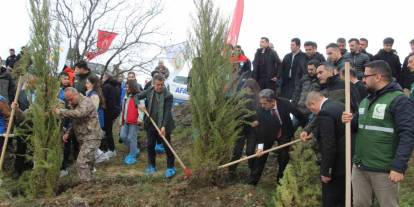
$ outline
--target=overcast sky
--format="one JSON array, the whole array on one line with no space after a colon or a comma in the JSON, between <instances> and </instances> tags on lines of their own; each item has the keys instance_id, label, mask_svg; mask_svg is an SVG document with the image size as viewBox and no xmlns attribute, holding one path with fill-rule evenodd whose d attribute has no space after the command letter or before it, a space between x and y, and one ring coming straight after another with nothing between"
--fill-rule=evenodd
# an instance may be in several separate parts
<instances>
[{"instance_id":1,"label":"overcast sky","mask_svg":"<svg viewBox=\"0 0 414 207\"><path fill-rule=\"evenodd\" d=\"M403 59L410 51L408 42L414 38L414 28L410 18L414 7L414 1L410 0L379 1L369 0L349 0L345 1L333 0L302 0L290 1L260 0L245 0L245 8L243 21L240 34L239 41L248 56L252 59L255 51L258 46L260 37L265 36L270 38L281 58L289 52L290 38L299 37L303 42L308 40L317 41L320 53L325 54L325 47L328 43L333 42L339 37L344 37L348 39L352 37L366 37L370 41L368 51L375 54L382 46L382 40L389 35L395 39L394 47ZM0 18L2 27L0 42L0 55L4 60L8 55L8 49L13 47L17 50L29 40L29 34L30 20L28 16L28 6L26 0L0 0ZM194 12L193 0L164 0L165 10L161 18L165 25L164 29L170 31L169 42L174 43L185 41L189 30L192 24L189 13ZM221 7L223 17L230 19L237 0L215 0L216 4Z\"/></svg>"}]
</instances>

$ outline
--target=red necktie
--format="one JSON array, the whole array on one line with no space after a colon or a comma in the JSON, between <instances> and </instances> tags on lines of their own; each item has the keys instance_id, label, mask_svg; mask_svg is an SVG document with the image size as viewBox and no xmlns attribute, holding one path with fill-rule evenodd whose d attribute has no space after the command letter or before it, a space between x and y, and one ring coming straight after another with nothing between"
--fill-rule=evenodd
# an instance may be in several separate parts
<instances>
[{"instance_id":1,"label":"red necktie","mask_svg":"<svg viewBox=\"0 0 414 207\"><path fill-rule=\"evenodd\" d=\"M273 116L273 117L277 118L279 122L281 127L279 129L277 133L277 138L280 138L282 135L282 131L281 126L282 128L282 122L277 109L272 109L271 112Z\"/></svg>"}]
</instances>

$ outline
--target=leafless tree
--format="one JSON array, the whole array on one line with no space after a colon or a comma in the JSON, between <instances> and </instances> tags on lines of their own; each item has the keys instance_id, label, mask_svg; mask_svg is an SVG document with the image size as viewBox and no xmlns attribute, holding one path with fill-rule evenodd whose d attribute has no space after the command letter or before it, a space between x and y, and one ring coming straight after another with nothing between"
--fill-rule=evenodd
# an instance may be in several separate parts
<instances>
[{"instance_id":1,"label":"leafless tree","mask_svg":"<svg viewBox=\"0 0 414 207\"><path fill-rule=\"evenodd\" d=\"M118 34L111 47L104 56L105 58L103 72L106 72L111 64L119 66L123 64L127 65L127 69L121 70L120 73L136 70L147 70L146 66L154 60L161 52L162 48L156 41L158 36L162 35L161 28L157 18L163 11L161 0L56 0L54 15L63 30L62 33L71 40L69 56L72 64L84 58L88 51L93 51L96 47L96 35L97 29L102 29L113 32ZM152 57L146 57L142 56L146 50L156 51Z\"/></svg>"}]
</instances>

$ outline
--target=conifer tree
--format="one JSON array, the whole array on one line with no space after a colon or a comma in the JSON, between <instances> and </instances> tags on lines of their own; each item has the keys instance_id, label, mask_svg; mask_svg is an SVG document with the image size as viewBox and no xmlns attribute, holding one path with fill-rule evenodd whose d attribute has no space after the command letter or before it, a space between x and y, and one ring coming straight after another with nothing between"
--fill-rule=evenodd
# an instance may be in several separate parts
<instances>
[{"instance_id":1,"label":"conifer tree","mask_svg":"<svg viewBox=\"0 0 414 207\"><path fill-rule=\"evenodd\" d=\"M316 158L315 153L313 149L311 149L310 144L297 144L292 147L292 151L290 152L291 160L284 172L284 176L281 180L281 185L277 186L276 190L272 198L273 206L280 207L317 207L321 205L321 186L319 172L319 167L315 164Z\"/></svg>"},{"instance_id":2,"label":"conifer tree","mask_svg":"<svg viewBox=\"0 0 414 207\"><path fill-rule=\"evenodd\" d=\"M232 153L234 141L239 135L239 126L246 111L241 107L245 104L240 95L231 90L228 86L231 81L232 73L232 66L230 63L230 49L225 43L225 39L227 26L227 22L220 17L219 10L215 8L211 0L195 0L196 12L194 29L189 39L191 51L192 67L190 74L191 78L190 99L192 118L192 127L195 135L195 142L192 154L191 161L194 172L194 180L206 183L214 182L222 173L217 173L216 169L219 165L229 161Z\"/></svg>"},{"instance_id":3,"label":"conifer tree","mask_svg":"<svg viewBox=\"0 0 414 207\"><path fill-rule=\"evenodd\" d=\"M49 0L30 0L30 7L32 23L32 29L30 44L30 53L32 61L32 65L30 71L36 78L35 98L30 107L27 119L32 125L31 132L28 138L32 145L34 166L29 179L30 193L35 197L47 197L54 196L57 189L57 184L62 157L62 145L59 119L52 113L52 109L58 105L57 95L59 88L59 81L57 75L57 65L59 52L57 46L57 35L52 34L49 5Z\"/></svg>"}]
</instances>

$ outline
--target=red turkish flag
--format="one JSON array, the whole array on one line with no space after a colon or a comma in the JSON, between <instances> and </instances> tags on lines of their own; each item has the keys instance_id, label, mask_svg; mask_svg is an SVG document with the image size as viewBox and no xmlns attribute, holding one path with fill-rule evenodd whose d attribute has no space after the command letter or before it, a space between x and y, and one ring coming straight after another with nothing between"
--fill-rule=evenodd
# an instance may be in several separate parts
<instances>
[{"instance_id":1,"label":"red turkish flag","mask_svg":"<svg viewBox=\"0 0 414 207\"><path fill-rule=\"evenodd\" d=\"M230 44L234 46L237 44L241 25L243 17L244 7L244 0L237 0L236 8L235 9L229 31L227 39L227 44Z\"/></svg>"},{"instance_id":2,"label":"red turkish flag","mask_svg":"<svg viewBox=\"0 0 414 207\"><path fill-rule=\"evenodd\" d=\"M86 55L86 56L88 60L91 60L97 56L102 54L106 52L109 48L112 42L117 35L117 33L99 30L98 31L98 32L97 51L89 52Z\"/></svg>"}]
</instances>

